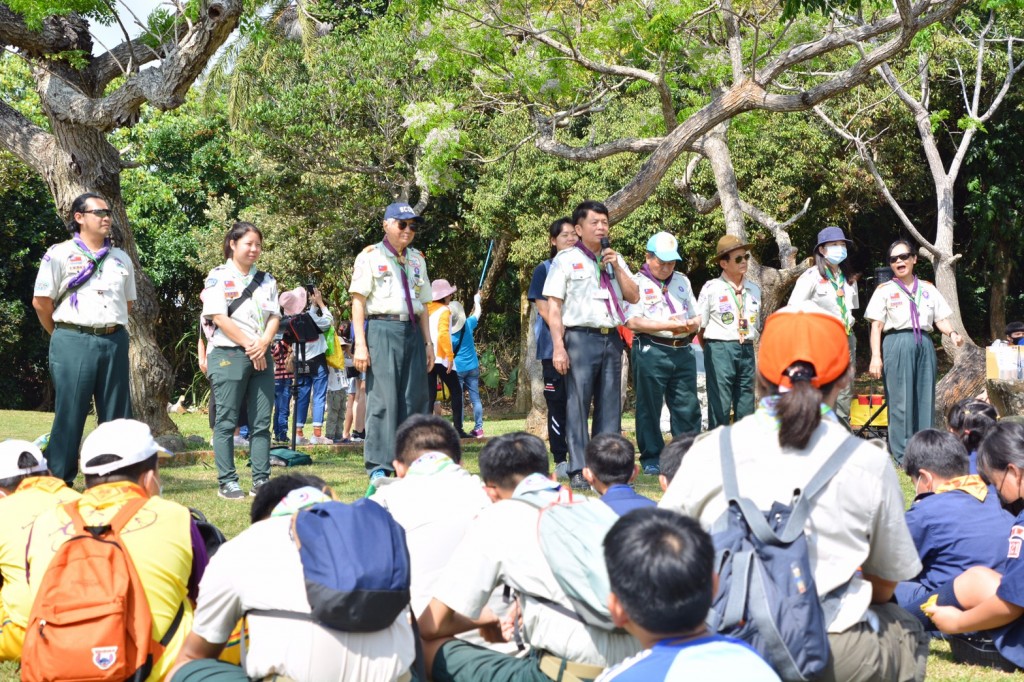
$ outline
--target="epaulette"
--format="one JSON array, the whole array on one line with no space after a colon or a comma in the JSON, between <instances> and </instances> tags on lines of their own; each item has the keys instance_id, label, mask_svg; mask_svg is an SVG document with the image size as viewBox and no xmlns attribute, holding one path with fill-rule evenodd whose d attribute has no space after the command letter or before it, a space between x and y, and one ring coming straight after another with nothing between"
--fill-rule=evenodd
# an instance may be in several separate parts
<instances>
[{"instance_id":1,"label":"epaulette","mask_svg":"<svg viewBox=\"0 0 1024 682\"><path fill-rule=\"evenodd\" d=\"M376 244L371 244L363 249L361 253L370 253L376 250Z\"/></svg>"}]
</instances>

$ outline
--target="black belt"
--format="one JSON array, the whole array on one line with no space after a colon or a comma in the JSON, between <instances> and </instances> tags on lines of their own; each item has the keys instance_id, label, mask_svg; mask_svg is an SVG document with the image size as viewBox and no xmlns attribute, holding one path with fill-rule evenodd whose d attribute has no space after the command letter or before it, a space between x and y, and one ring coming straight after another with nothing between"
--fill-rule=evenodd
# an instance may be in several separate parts
<instances>
[{"instance_id":1,"label":"black belt","mask_svg":"<svg viewBox=\"0 0 1024 682\"><path fill-rule=\"evenodd\" d=\"M118 324L102 327L88 327L60 322L55 322L55 328L78 332L79 333L99 336L102 335L109 335L123 329L123 325Z\"/></svg>"},{"instance_id":2,"label":"black belt","mask_svg":"<svg viewBox=\"0 0 1024 682\"><path fill-rule=\"evenodd\" d=\"M408 314L381 314L377 315L367 315L368 320L392 321L409 322L410 318ZM418 316L414 316L415 319Z\"/></svg>"},{"instance_id":3,"label":"black belt","mask_svg":"<svg viewBox=\"0 0 1024 682\"><path fill-rule=\"evenodd\" d=\"M677 348L690 345L693 337L677 338L671 338L659 337L647 334L636 334L636 338L661 346Z\"/></svg>"},{"instance_id":4,"label":"black belt","mask_svg":"<svg viewBox=\"0 0 1024 682\"><path fill-rule=\"evenodd\" d=\"M914 329L902 329L898 330L891 330L884 333L884 336L887 336L896 334L913 333ZM926 334L930 332L925 332L922 328L922 334Z\"/></svg>"},{"instance_id":5,"label":"black belt","mask_svg":"<svg viewBox=\"0 0 1024 682\"><path fill-rule=\"evenodd\" d=\"M595 327L571 326L566 328L567 331L574 331L599 335L607 335L613 332L617 332L617 327Z\"/></svg>"}]
</instances>

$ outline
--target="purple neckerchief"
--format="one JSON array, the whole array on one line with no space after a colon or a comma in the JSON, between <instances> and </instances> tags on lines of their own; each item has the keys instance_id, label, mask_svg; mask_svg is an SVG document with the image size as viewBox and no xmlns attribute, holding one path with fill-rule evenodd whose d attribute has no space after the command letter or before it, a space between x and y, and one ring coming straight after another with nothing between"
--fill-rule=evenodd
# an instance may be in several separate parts
<instances>
[{"instance_id":1,"label":"purple neckerchief","mask_svg":"<svg viewBox=\"0 0 1024 682\"><path fill-rule=\"evenodd\" d=\"M915 340L915 344L921 344L923 337L920 324L918 308L916 300L916 295L918 292L919 282L915 274L913 285L913 291L909 290L899 278L893 278L893 282L906 294L910 301L911 321Z\"/></svg>"},{"instance_id":2,"label":"purple neckerchief","mask_svg":"<svg viewBox=\"0 0 1024 682\"><path fill-rule=\"evenodd\" d=\"M640 272L653 282L657 284L661 287L661 292L669 308L670 312L674 314L676 311L668 291L668 283L671 279L671 275L668 280L663 281L654 276L646 262L641 268Z\"/></svg>"},{"instance_id":3,"label":"purple neckerchief","mask_svg":"<svg viewBox=\"0 0 1024 682\"><path fill-rule=\"evenodd\" d=\"M67 290L71 292L70 300L73 309L78 310L78 304L77 289L83 285L88 281L94 272L101 264L110 251L111 247L111 242L109 238L104 239L103 245L99 251L94 255L81 239L79 233L75 233L73 237L74 242L84 254L88 257L89 261L88 265L69 282Z\"/></svg>"},{"instance_id":4,"label":"purple neckerchief","mask_svg":"<svg viewBox=\"0 0 1024 682\"><path fill-rule=\"evenodd\" d=\"M608 311L612 318L616 320L616 324L620 324L624 320L624 316L619 306L617 296L611 282L610 276L600 262L596 255L585 246L581 240L575 246L596 263L600 276L600 287L604 289L608 292L609 296L605 301Z\"/></svg>"},{"instance_id":5,"label":"purple neckerchief","mask_svg":"<svg viewBox=\"0 0 1024 682\"><path fill-rule=\"evenodd\" d=\"M404 265L401 261L401 256L393 246L385 238L382 242L385 248L396 257L399 262L402 284L403 284L404 294L410 324L415 324L415 318L413 306L411 299L408 277Z\"/></svg>"}]
</instances>

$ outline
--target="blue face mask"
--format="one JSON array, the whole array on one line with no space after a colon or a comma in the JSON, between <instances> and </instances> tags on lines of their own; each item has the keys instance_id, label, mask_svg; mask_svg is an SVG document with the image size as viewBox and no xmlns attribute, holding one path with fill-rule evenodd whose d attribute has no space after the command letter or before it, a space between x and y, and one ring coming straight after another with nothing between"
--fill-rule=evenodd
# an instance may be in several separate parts
<instances>
[{"instance_id":1,"label":"blue face mask","mask_svg":"<svg viewBox=\"0 0 1024 682\"><path fill-rule=\"evenodd\" d=\"M828 262L834 265L837 265L844 261L847 257L847 247L844 245L829 245L831 246L826 246L825 257Z\"/></svg>"}]
</instances>

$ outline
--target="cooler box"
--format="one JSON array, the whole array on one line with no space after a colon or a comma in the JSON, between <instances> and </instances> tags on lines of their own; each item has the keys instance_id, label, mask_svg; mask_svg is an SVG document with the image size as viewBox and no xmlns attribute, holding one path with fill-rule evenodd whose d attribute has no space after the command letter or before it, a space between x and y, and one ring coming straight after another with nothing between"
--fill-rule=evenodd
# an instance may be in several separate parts
<instances>
[{"instance_id":1,"label":"cooler box","mask_svg":"<svg viewBox=\"0 0 1024 682\"><path fill-rule=\"evenodd\" d=\"M874 412L885 403L884 395L856 395L851 402L850 411L850 422L851 426L858 427L866 425ZM882 427L887 427L888 423L888 413L886 407L871 421L871 426Z\"/></svg>"}]
</instances>

